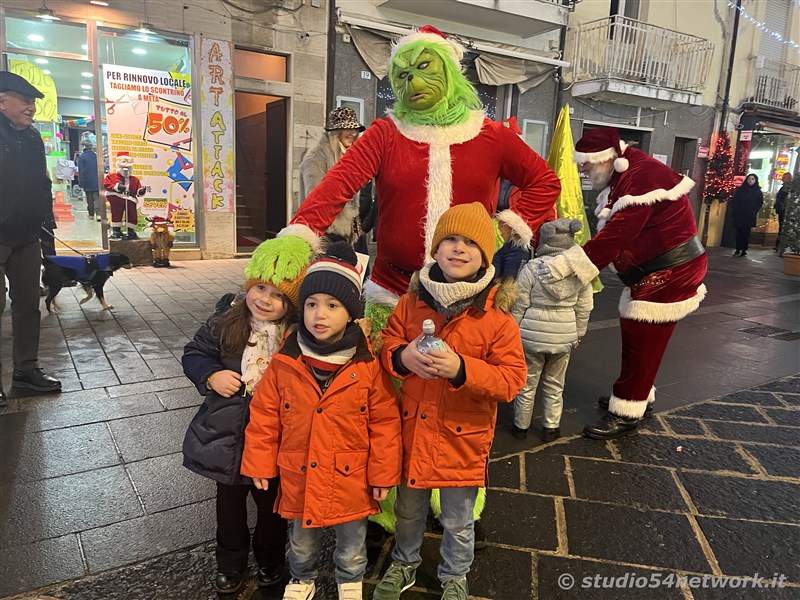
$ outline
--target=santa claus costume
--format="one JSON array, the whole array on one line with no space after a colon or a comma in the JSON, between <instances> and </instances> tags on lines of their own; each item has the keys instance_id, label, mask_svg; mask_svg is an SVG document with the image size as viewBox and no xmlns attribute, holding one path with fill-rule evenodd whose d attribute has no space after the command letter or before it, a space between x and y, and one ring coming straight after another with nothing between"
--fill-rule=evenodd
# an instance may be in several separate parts
<instances>
[{"instance_id":1,"label":"santa claus costume","mask_svg":"<svg viewBox=\"0 0 800 600\"><path fill-rule=\"evenodd\" d=\"M136 198L145 196L146 191L139 179L132 175L133 160L129 152L124 152L117 153L116 164L117 172L108 174L104 179L103 186L107 191L106 196L109 202L111 211L111 224L112 230L111 239L122 239L123 216L127 214L127 232L124 236L125 239L137 239L136 229L138 217Z\"/></svg>"},{"instance_id":2,"label":"santa claus costume","mask_svg":"<svg viewBox=\"0 0 800 600\"><path fill-rule=\"evenodd\" d=\"M638 422L655 398L654 382L668 343L678 321L696 310L707 292L702 282L707 270L707 256L697 237L696 223L687 195L695 183L645 153L621 142L616 129L598 128L587 133L576 143L575 162L582 165L613 162L613 172L608 186L598 197L598 233L583 246L583 252L598 270L611 263L626 286L619 302L622 354L621 372L614 384L606 416L597 424L585 426L584 433L594 439L611 439L636 432ZM549 264L546 270L556 278L568 270L591 277L591 270L575 268L581 263L579 247L559 263Z\"/></svg>"}]
</instances>

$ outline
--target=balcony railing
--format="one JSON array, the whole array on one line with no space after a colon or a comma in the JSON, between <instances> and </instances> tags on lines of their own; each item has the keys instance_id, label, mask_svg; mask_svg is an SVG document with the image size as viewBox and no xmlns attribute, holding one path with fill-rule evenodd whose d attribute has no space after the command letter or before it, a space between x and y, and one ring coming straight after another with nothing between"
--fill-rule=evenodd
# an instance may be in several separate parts
<instances>
[{"instance_id":1,"label":"balcony railing","mask_svg":"<svg viewBox=\"0 0 800 600\"><path fill-rule=\"evenodd\" d=\"M539 0L549 4L554 4L566 7L571 11L575 10L575 5L583 0Z\"/></svg>"},{"instance_id":2,"label":"balcony railing","mask_svg":"<svg viewBox=\"0 0 800 600\"><path fill-rule=\"evenodd\" d=\"M714 49L713 43L705 39L655 26L621 16L615 16L581 24L576 27L574 39L574 60L575 82L609 78L684 91L699 92L704 89Z\"/></svg>"},{"instance_id":3,"label":"balcony railing","mask_svg":"<svg viewBox=\"0 0 800 600\"><path fill-rule=\"evenodd\" d=\"M777 108L798 112L800 99L800 66L790 64L757 56L751 83L751 95L746 101Z\"/></svg>"}]
</instances>

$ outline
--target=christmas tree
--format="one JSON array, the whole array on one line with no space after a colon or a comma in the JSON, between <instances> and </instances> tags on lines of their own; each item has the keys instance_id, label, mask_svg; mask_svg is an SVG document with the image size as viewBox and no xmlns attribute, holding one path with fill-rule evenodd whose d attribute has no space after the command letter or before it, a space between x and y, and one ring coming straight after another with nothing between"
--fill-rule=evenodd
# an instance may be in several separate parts
<instances>
[{"instance_id":1,"label":"christmas tree","mask_svg":"<svg viewBox=\"0 0 800 600\"><path fill-rule=\"evenodd\" d=\"M706 203L710 203L714 200L725 202L730 199L736 188L733 177L733 164L730 140L727 132L718 138L713 155L709 162L706 174L704 197Z\"/></svg>"},{"instance_id":2,"label":"christmas tree","mask_svg":"<svg viewBox=\"0 0 800 600\"><path fill-rule=\"evenodd\" d=\"M800 178L799 176L786 185L786 190L788 194L785 204L784 220L780 235L780 243L779 252L782 256L784 252L789 253L800 254Z\"/></svg>"}]
</instances>

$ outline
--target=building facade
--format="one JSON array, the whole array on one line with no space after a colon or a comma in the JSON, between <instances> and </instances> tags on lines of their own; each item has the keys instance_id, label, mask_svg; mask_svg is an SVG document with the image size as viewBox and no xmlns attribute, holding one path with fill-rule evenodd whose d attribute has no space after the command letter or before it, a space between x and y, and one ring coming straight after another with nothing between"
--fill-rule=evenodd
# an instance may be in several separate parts
<instances>
[{"instance_id":1,"label":"building facade","mask_svg":"<svg viewBox=\"0 0 800 600\"><path fill-rule=\"evenodd\" d=\"M134 171L149 191L138 207L139 229L147 236L147 218L169 217L175 226L177 258L220 258L248 252L284 226L291 212L295 143L313 126L321 124L325 110L325 85L329 8L327 0L287 0L268 2L257 0L209 0L201 3L157 2L150 0L50 1L43 12L26 0L5 0L0 7L0 43L3 53L3 67L24 76L46 94L37 107L37 127L43 132L54 189L54 204L58 225L57 235L70 247L85 250L107 247L108 225L90 219L71 165L88 139L97 152L99 179L114 168L116 153L127 150L135 159Z\"/></svg>"}]
</instances>

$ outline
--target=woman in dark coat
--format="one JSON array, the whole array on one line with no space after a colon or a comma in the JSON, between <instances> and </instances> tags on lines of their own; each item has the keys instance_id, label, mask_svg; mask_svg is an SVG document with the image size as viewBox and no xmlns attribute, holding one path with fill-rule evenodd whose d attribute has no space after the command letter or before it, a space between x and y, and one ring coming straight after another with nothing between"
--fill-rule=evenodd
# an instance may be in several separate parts
<instances>
[{"instance_id":1,"label":"woman in dark coat","mask_svg":"<svg viewBox=\"0 0 800 600\"><path fill-rule=\"evenodd\" d=\"M758 177L752 173L747 176L744 183L737 190L731 204L732 217L736 231L736 249L733 256L746 256L748 247L751 228L756 225L756 217L763 204L763 194L758 183Z\"/></svg>"}]
</instances>

